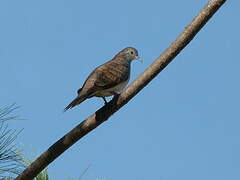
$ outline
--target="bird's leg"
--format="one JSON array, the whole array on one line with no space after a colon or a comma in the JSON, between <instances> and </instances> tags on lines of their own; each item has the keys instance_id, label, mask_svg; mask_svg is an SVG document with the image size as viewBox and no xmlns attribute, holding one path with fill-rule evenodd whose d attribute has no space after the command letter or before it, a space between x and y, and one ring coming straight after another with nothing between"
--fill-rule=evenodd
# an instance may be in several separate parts
<instances>
[{"instance_id":1,"label":"bird's leg","mask_svg":"<svg viewBox=\"0 0 240 180\"><path fill-rule=\"evenodd\" d=\"M118 98L120 94L116 93L117 92L112 92L113 96L114 95L112 99L112 100Z\"/></svg>"},{"instance_id":2,"label":"bird's leg","mask_svg":"<svg viewBox=\"0 0 240 180\"><path fill-rule=\"evenodd\" d=\"M105 103L105 105L108 103L105 97L102 97Z\"/></svg>"}]
</instances>

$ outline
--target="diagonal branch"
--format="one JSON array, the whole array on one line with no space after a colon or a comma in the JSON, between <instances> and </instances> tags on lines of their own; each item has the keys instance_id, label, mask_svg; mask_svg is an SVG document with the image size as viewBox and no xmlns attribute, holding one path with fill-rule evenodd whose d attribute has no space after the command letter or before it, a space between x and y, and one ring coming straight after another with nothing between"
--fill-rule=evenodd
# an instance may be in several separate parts
<instances>
[{"instance_id":1,"label":"diagonal branch","mask_svg":"<svg viewBox=\"0 0 240 180\"><path fill-rule=\"evenodd\" d=\"M129 85L120 96L116 97L107 104L98 110L64 136L43 153L26 169L15 180L31 180L42 170L59 156L66 150L85 135L105 121L113 114L117 111L123 106L132 98L142 89L167 66L194 37L212 16L225 2L227 0L210 0L207 4L193 20L177 38L162 54L162 55L153 62L140 76Z\"/></svg>"}]
</instances>

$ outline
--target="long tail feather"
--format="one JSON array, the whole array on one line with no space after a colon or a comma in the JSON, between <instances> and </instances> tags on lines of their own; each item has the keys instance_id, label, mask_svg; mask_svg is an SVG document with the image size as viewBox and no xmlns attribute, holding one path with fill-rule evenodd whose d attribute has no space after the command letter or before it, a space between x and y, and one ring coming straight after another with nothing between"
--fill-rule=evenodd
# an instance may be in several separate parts
<instances>
[{"instance_id":1,"label":"long tail feather","mask_svg":"<svg viewBox=\"0 0 240 180\"><path fill-rule=\"evenodd\" d=\"M83 101L87 99L87 97L83 96L79 96L75 98L68 106L64 108L64 112L68 110L69 109L73 108L74 106L78 105L83 102Z\"/></svg>"}]
</instances>

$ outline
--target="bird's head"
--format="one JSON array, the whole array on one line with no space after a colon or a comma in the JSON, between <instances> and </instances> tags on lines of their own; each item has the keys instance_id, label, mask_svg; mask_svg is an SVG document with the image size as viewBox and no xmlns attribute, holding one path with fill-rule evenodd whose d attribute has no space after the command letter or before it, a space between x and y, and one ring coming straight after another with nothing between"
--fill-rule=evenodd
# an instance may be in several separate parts
<instances>
[{"instance_id":1,"label":"bird's head","mask_svg":"<svg viewBox=\"0 0 240 180\"><path fill-rule=\"evenodd\" d=\"M117 56L123 57L124 59L130 62L133 60L139 60L138 52L135 48L131 47L128 47L124 49L117 54Z\"/></svg>"}]
</instances>

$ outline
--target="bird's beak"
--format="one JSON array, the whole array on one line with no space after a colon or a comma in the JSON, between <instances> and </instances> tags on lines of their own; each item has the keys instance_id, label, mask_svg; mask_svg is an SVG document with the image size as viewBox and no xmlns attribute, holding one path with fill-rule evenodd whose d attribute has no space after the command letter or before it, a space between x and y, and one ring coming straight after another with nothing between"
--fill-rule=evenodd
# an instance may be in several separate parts
<instances>
[{"instance_id":1,"label":"bird's beak","mask_svg":"<svg viewBox=\"0 0 240 180\"><path fill-rule=\"evenodd\" d=\"M135 59L142 63L143 63L143 59L142 59L138 56L137 55Z\"/></svg>"}]
</instances>

